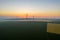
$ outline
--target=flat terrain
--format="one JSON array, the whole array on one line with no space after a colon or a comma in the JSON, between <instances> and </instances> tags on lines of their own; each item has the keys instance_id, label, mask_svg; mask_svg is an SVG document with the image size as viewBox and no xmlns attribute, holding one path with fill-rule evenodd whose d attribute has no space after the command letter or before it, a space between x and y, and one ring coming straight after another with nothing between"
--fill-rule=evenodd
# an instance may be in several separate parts
<instances>
[{"instance_id":1,"label":"flat terrain","mask_svg":"<svg viewBox=\"0 0 60 40\"><path fill-rule=\"evenodd\" d=\"M60 40L60 23L48 23L47 26L48 38L50 40Z\"/></svg>"},{"instance_id":2,"label":"flat terrain","mask_svg":"<svg viewBox=\"0 0 60 40\"><path fill-rule=\"evenodd\" d=\"M48 40L60 40L60 34L52 33L47 33L48 37L47 36Z\"/></svg>"},{"instance_id":3,"label":"flat terrain","mask_svg":"<svg viewBox=\"0 0 60 40\"><path fill-rule=\"evenodd\" d=\"M47 26L47 32L53 33L60 34L60 24L56 23L58 24L54 23L48 23Z\"/></svg>"},{"instance_id":4,"label":"flat terrain","mask_svg":"<svg viewBox=\"0 0 60 40\"><path fill-rule=\"evenodd\" d=\"M60 33L60 24L58 23L51 23L39 21L2 21L4 22L0 22L0 40L60 40L60 34L56 34L56 33Z\"/></svg>"},{"instance_id":5,"label":"flat terrain","mask_svg":"<svg viewBox=\"0 0 60 40\"><path fill-rule=\"evenodd\" d=\"M24 39L28 39L26 40L30 39L33 40L31 39L35 40L34 39L38 40L36 39L43 40L47 39L47 32L46 34L47 27L47 23L45 22L32 21L7 21L5 22L0 22L0 36L1 40L6 40L4 39L9 40L18 40L22 39L20 40Z\"/></svg>"}]
</instances>

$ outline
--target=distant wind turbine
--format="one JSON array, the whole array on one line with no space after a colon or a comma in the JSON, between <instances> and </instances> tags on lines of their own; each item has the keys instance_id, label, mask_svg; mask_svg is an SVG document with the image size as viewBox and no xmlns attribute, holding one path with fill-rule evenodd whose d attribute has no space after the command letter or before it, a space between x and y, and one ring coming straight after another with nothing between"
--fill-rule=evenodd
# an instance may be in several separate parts
<instances>
[{"instance_id":1,"label":"distant wind turbine","mask_svg":"<svg viewBox=\"0 0 60 40\"><path fill-rule=\"evenodd\" d=\"M28 17L28 12L26 15L26 20Z\"/></svg>"}]
</instances>

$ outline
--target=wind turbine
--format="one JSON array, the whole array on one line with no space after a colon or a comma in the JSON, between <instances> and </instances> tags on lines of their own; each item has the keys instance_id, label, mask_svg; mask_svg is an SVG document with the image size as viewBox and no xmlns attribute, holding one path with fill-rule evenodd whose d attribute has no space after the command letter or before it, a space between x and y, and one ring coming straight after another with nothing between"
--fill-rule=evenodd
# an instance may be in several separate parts
<instances>
[{"instance_id":1,"label":"wind turbine","mask_svg":"<svg viewBox=\"0 0 60 40\"><path fill-rule=\"evenodd\" d=\"M26 20L28 17L28 13L26 13Z\"/></svg>"}]
</instances>

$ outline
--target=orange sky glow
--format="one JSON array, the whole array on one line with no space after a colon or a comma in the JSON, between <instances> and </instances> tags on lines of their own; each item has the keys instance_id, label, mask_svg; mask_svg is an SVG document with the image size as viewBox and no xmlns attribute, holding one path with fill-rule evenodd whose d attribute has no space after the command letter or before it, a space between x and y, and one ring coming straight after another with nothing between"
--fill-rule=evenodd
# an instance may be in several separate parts
<instances>
[{"instance_id":1,"label":"orange sky glow","mask_svg":"<svg viewBox=\"0 0 60 40\"><path fill-rule=\"evenodd\" d=\"M1 4L0 9L0 16L14 16L12 17L16 16L14 17L20 17L25 18L27 13L28 15L28 17L34 17L32 16L37 17L43 17L41 18L45 17L43 18L49 17L47 18L52 17L60 17L60 1L58 0L57 1L53 0L0 0L0 6Z\"/></svg>"}]
</instances>

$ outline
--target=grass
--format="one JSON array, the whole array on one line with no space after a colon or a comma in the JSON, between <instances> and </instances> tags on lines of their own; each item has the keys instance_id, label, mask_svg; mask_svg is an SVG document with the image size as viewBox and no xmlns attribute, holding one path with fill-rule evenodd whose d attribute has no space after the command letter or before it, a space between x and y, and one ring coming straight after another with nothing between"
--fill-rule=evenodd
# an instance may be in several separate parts
<instances>
[{"instance_id":1,"label":"grass","mask_svg":"<svg viewBox=\"0 0 60 40\"><path fill-rule=\"evenodd\" d=\"M32 40L36 39L43 40L47 39L46 36L47 35L46 32L47 28L46 30L47 26L47 23L45 22L32 21L9 21L5 22L0 22L0 31L1 37L0 35L1 40L3 39L6 40L4 39L9 40L14 40L27 39L32 39L30 40L34 39Z\"/></svg>"}]
</instances>

